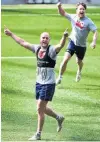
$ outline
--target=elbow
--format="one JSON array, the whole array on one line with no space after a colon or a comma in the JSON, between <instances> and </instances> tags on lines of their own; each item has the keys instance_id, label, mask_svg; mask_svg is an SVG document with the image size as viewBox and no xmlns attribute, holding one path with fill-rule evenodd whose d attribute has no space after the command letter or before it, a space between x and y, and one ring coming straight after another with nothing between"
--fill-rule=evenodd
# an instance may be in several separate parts
<instances>
[{"instance_id":1,"label":"elbow","mask_svg":"<svg viewBox=\"0 0 100 142\"><path fill-rule=\"evenodd\" d=\"M64 46L64 44L60 44L60 48L63 48Z\"/></svg>"},{"instance_id":2,"label":"elbow","mask_svg":"<svg viewBox=\"0 0 100 142\"><path fill-rule=\"evenodd\" d=\"M94 35L98 36L98 31L96 31L98 30L94 31Z\"/></svg>"},{"instance_id":3,"label":"elbow","mask_svg":"<svg viewBox=\"0 0 100 142\"><path fill-rule=\"evenodd\" d=\"M98 31L96 31L96 35L98 38Z\"/></svg>"},{"instance_id":4,"label":"elbow","mask_svg":"<svg viewBox=\"0 0 100 142\"><path fill-rule=\"evenodd\" d=\"M94 33L94 36L97 40L98 36L98 32L96 30Z\"/></svg>"}]
</instances>

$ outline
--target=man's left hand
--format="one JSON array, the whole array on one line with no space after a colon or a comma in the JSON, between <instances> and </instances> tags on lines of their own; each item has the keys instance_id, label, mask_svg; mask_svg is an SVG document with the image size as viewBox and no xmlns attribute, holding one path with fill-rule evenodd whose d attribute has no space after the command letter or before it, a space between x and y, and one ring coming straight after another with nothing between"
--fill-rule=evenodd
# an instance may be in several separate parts
<instances>
[{"instance_id":1,"label":"man's left hand","mask_svg":"<svg viewBox=\"0 0 100 142\"><path fill-rule=\"evenodd\" d=\"M90 45L93 50L96 46L96 43L93 41Z\"/></svg>"}]
</instances>

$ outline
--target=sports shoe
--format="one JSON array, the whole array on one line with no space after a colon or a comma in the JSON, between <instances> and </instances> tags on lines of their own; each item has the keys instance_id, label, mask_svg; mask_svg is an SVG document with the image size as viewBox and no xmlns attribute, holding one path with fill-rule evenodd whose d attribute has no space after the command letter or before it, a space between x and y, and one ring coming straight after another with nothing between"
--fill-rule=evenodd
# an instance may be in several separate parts
<instances>
[{"instance_id":1,"label":"sports shoe","mask_svg":"<svg viewBox=\"0 0 100 142\"><path fill-rule=\"evenodd\" d=\"M59 116L59 118L57 120L58 123L57 132L60 132L62 128L62 124L65 118L63 116Z\"/></svg>"},{"instance_id":2,"label":"sports shoe","mask_svg":"<svg viewBox=\"0 0 100 142\"><path fill-rule=\"evenodd\" d=\"M38 133L37 133L30 138L27 140L32 141L41 140L41 135Z\"/></svg>"},{"instance_id":3,"label":"sports shoe","mask_svg":"<svg viewBox=\"0 0 100 142\"><path fill-rule=\"evenodd\" d=\"M56 85L57 85L61 83L62 77L58 77L56 81Z\"/></svg>"},{"instance_id":4,"label":"sports shoe","mask_svg":"<svg viewBox=\"0 0 100 142\"><path fill-rule=\"evenodd\" d=\"M77 72L76 77L76 82L79 82L81 79L81 72Z\"/></svg>"}]
</instances>

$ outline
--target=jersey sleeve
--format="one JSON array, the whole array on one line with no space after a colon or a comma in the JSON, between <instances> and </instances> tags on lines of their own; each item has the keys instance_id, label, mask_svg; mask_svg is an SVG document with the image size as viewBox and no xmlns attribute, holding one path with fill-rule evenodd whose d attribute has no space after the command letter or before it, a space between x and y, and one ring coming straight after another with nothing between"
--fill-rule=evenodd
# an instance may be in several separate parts
<instances>
[{"instance_id":1,"label":"jersey sleeve","mask_svg":"<svg viewBox=\"0 0 100 142\"><path fill-rule=\"evenodd\" d=\"M71 14L67 13L66 14L66 18L70 21L71 21Z\"/></svg>"},{"instance_id":2,"label":"jersey sleeve","mask_svg":"<svg viewBox=\"0 0 100 142\"><path fill-rule=\"evenodd\" d=\"M32 52L35 53L36 53L39 47L40 46L36 44L32 44Z\"/></svg>"},{"instance_id":3,"label":"jersey sleeve","mask_svg":"<svg viewBox=\"0 0 100 142\"><path fill-rule=\"evenodd\" d=\"M89 29L92 31L96 31L97 29L97 28L93 21L91 20L89 20Z\"/></svg>"},{"instance_id":4,"label":"jersey sleeve","mask_svg":"<svg viewBox=\"0 0 100 142\"><path fill-rule=\"evenodd\" d=\"M72 14L66 13L66 16L65 16L69 21L73 21L73 19L75 15L76 14Z\"/></svg>"},{"instance_id":5,"label":"jersey sleeve","mask_svg":"<svg viewBox=\"0 0 100 142\"><path fill-rule=\"evenodd\" d=\"M56 60L56 58L57 54L54 46L51 46L49 47L49 51L48 55L49 55L51 59Z\"/></svg>"}]
</instances>

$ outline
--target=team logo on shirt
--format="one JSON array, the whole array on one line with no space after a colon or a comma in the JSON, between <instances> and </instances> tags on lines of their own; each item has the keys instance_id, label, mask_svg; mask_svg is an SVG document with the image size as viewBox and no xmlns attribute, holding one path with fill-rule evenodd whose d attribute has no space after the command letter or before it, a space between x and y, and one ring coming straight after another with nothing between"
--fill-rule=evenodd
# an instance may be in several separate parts
<instances>
[{"instance_id":1,"label":"team logo on shirt","mask_svg":"<svg viewBox=\"0 0 100 142\"><path fill-rule=\"evenodd\" d=\"M77 21L76 24L76 26L80 28L81 29L85 28L84 27L84 23L79 21Z\"/></svg>"},{"instance_id":2,"label":"team logo on shirt","mask_svg":"<svg viewBox=\"0 0 100 142\"><path fill-rule=\"evenodd\" d=\"M46 51L41 51L41 49L38 53L38 57L41 59L44 58L44 57L46 53Z\"/></svg>"}]
</instances>

